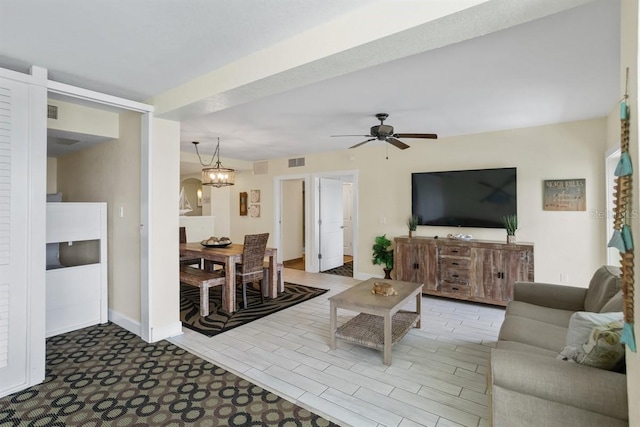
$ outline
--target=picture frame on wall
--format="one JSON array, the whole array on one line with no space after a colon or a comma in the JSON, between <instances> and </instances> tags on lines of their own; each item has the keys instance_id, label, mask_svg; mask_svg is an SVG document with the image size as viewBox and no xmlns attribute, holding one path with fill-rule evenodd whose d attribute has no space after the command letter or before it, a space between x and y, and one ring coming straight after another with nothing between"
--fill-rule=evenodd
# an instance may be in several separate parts
<instances>
[{"instance_id":1,"label":"picture frame on wall","mask_svg":"<svg viewBox=\"0 0 640 427\"><path fill-rule=\"evenodd\" d=\"M239 197L239 215L242 216L247 216L248 212L248 193L246 192L240 192Z\"/></svg>"},{"instance_id":2,"label":"picture frame on wall","mask_svg":"<svg viewBox=\"0 0 640 427\"><path fill-rule=\"evenodd\" d=\"M259 218L260 216L260 205L258 204L251 204L249 211L250 213L250 217L255 218Z\"/></svg>"},{"instance_id":3,"label":"picture frame on wall","mask_svg":"<svg viewBox=\"0 0 640 427\"><path fill-rule=\"evenodd\" d=\"M566 179L543 180L543 210L548 211L586 211L586 179L582 178Z\"/></svg>"},{"instance_id":4,"label":"picture frame on wall","mask_svg":"<svg viewBox=\"0 0 640 427\"><path fill-rule=\"evenodd\" d=\"M250 202L253 203L260 203L260 190L251 190L250 195Z\"/></svg>"}]
</instances>

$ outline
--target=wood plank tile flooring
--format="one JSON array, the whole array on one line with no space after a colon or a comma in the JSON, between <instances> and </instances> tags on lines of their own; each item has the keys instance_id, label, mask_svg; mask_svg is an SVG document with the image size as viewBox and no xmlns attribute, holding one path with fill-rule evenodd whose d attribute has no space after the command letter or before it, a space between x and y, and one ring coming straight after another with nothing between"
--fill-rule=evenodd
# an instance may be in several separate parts
<instances>
[{"instance_id":1,"label":"wood plank tile flooring","mask_svg":"<svg viewBox=\"0 0 640 427\"><path fill-rule=\"evenodd\" d=\"M444 427L463 426L488 427L488 397L486 393L486 375L488 356L497 339L499 328L504 318L503 308L423 296L421 329L412 329L393 349L391 366L385 366L379 351L339 341L336 351L329 348L329 297L359 283L357 279L327 274L317 274L285 268L285 281L331 289L324 295L214 337L208 338L187 329L170 341L276 394L343 426L427 426ZM338 326L358 313L338 310Z\"/></svg>"}]
</instances>

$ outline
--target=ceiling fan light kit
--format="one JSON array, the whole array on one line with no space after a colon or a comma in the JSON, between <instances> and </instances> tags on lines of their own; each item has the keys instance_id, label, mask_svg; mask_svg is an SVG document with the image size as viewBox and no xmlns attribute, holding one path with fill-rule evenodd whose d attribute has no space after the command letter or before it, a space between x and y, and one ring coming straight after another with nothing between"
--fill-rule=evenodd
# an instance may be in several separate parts
<instances>
[{"instance_id":1,"label":"ceiling fan light kit","mask_svg":"<svg viewBox=\"0 0 640 427\"><path fill-rule=\"evenodd\" d=\"M350 149L358 147L371 141L378 140L387 142L399 149L403 150L410 147L408 145L398 139L399 138L437 139L437 134L411 133L406 133L402 134L394 133L394 127L383 123L390 116L386 113L379 113L375 115L381 124L370 127L370 135L332 135L333 137L354 136L362 136L370 138L362 142L349 147Z\"/></svg>"},{"instance_id":2,"label":"ceiling fan light kit","mask_svg":"<svg viewBox=\"0 0 640 427\"><path fill-rule=\"evenodd\" d=\"M235 175L236 171L233 169L223 167L220 161L219 155L220 149L220 142L218 137L217 146L213 156L212 155L211 161L207 163L203 162L198 150L199 141L193 141L193 143L201 165L204 166L201 173L201 179L202 185L208 185L217 188L234 185L235 181ZM213 163L213 162L217 155L217 160L214 165L215 166L210 167Z\"/></svg>"}]
</instances>

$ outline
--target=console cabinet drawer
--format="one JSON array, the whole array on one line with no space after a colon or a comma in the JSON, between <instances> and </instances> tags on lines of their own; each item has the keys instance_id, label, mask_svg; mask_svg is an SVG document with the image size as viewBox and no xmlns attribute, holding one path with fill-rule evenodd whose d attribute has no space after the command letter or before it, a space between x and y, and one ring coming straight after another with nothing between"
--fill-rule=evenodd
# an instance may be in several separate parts
<instances>
[{"instance_id":1,"label":"console cabinet drawer","mask_svg":"<svg viewBox=\"0 0 640 427\"><path fill-rule=\"evenodd\" d=\"M455 282L462 282L469 283L470 279L470 270L454 269L440 270L440 279L444 281Z\"/></svg>"},{"instance_id":2,"label":"console cabinet drawer","mask_svg":"<svg viewBox=\"0 0 640 427\"><path fill-rule=\"evenodd\" d=\"M444 293L448 293L463 296L471 296L471 286L467 283L463 283L451 282L445 280L441 282L440 291Z\"/></svg>"},{"instance_id":3,"label":"console cabinet drawer","mask_svg":"<svg viewBox=\"0 0 640 427\"><path fill-rule=\"evenodd\" d=\"M470 257L471 249L470 247L458 246L441 246L439 249L439 255L442 256Z\"/></svg>"},{"instance_id":4,"label":"console cabinet drawer","mask_svg":"<svg viewBox=\"0 0 640 427\"><path fill-rule=\"evenodd\" d=\"M446 269L469 270L471 263L471 258L446 258L440 257L439 261L441 269L446 270Z\"/></svg>"}]
</instances>

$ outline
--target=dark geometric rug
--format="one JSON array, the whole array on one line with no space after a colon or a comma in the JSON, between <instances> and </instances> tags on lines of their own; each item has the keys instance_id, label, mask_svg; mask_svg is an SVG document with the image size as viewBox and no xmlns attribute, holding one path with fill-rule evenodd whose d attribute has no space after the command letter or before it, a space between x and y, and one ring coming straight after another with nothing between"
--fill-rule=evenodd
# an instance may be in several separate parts
<instances>
[{"instance_id":1,"label":"dark geometric rug","mask_svg":"<svg viewBox=\"0 0 640 427\"><path fill-rule=\"evenodd\" d=\"M334 426L336 425L214 365L201 359L166 341L150 344L116 325L110 323L82 329L47 339L46 376L44 383L0 399L0 426L7 426L199 426Z\"/></svg>"},{"instance_id":2,"label":"dark geometric rug","mask_svg":"<svg viewBox=\"0 0 640 427\"><path fill-rule=\"evenodd\" d=\"M338 275L340 276L353 277L353 261L347 261L341 266L328 270L321 272L324 273Z\"/></svg>"},{"instance_id":3,"label":"dark geometric rug","mask_svg":"<svg viewBox=\"0 0 640 427\"><path fill-rule=\"evenodd\" d=\"M260 300L260 291L247 286L247 293L248 307L240 309L231 314L221 309L221 287L217 286L209 289L210 313L207 317L200 317L200 299L199 288L182 284L180 286L180 315L183 326L210 337L250 322L321 295L329 290L300 285L285 282L285 290L275 299L265 298L263 305ZM237 305L242 307L242 300L241 287L236 294Z\"/></svg>"}]
</instances>

